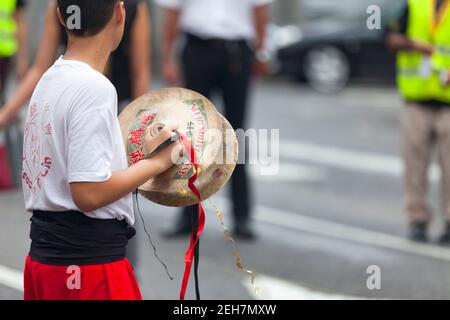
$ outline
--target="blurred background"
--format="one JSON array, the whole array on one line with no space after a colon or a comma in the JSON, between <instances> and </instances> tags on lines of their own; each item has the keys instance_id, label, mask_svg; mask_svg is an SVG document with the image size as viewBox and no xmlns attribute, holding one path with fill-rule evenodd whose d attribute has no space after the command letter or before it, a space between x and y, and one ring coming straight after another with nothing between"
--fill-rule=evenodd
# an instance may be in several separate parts
<instances>
[{"instance_id":1,"label":"blurred background","mask_svg":"<svg viewBox=\"0 0 450 320\"><path fill-rule=\"evenodd\" d=\"M280 129L280 171L274 176L262 176L257 166L250 166L255 205L252 223L259 237L253 242L238 241L238 248L244 264L258 274L257 283L261 293L256 294L250 283L250 279L235 268L230 245L225 242L215 212L210 203L206 203L207 223L201 249L200 282L203 299L271 299L450 298L450 249L433 244L415 244L405 239L406 221L403 205L399 118L402 103L395 86L395 56L385 49L384 40L385 27L398 15L405 4L403 0L279 0L271 4L271 18L267 42L272 55L273 74L267 79L254 81L248 127L260 129ZM183 255L188 243L188 238L169 240L161 237L162 229L173 222L177 210L158 206L141 199L141 208L160 254L176 278L171 282L154 257L141 226L138 234L140 259L137 271L144 299L177 299L183 270ZM0 191L0 299L22 299L21 272L28 247L29 214L25 212L20 188ZM162 33L162 10L149 1L152 24L152 57L153 89L163 87L159 55ZM46 0L33 0L28 3L30 58L35 57L45 17ZM381 30L369 30L366 25L368 5L377 4L381 9ZM430 174L431 203L438 213L439 170L433 164ZM230 225L228 190L224 189L211 200L225 212L226 223ZM367 281L373 273L373 266L380 271L380 287L372 288ZM435 238L444 225L437 213L430 231ZM11 94L17 85L12 77L7 88L7 96ZM189 297L194 297L190 286Z\"/></svg>"}]
</instances>

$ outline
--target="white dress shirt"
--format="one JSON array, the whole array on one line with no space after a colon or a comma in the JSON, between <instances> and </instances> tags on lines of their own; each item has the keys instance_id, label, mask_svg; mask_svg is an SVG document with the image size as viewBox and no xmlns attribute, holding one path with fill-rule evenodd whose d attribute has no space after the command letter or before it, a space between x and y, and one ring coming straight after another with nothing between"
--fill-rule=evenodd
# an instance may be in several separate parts
<instances>
[{"instance_id":1,"label":"white dress shirt","mask_svg":"<svg viewBox=\"0 0 450 320\"><path fill-rule=\"evenodd\" d=\"M230 40L246 39L249 40L254 39L255 35L253 9L258 6L266 5L274 0L155 0L155 2L163 7L171 9L181 9L180 27L182 31L187 32L206 39L215 38Z\"/></svg>"}]
</instances>

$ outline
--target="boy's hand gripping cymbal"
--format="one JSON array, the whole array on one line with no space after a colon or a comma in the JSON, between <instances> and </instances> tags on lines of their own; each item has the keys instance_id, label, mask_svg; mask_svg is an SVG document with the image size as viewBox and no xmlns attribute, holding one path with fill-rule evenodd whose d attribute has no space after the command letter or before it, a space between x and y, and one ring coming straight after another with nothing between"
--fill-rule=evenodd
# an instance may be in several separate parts
<instances>
[{"instance_id":1,"label":"boy's hand gripping cymbal","mask_svg":"<svg viewBox=\"0 0 450 320\"><path fill-rule=\"evenodd\" d=\"M180 139L180 135L177 130L179 126L174 124L156 124L157 128L157 133L155 133L155 126L150 126L146 128L144 139L144 143L148 153L145 157L145 159L148 159L162 153L166 154L161 156L163 157L163 161L167 161L167 155L170 155L170 160L172 165L176 163L183 154L183 147L181 143L179 143Z\"/></svg>"}]
</instances>

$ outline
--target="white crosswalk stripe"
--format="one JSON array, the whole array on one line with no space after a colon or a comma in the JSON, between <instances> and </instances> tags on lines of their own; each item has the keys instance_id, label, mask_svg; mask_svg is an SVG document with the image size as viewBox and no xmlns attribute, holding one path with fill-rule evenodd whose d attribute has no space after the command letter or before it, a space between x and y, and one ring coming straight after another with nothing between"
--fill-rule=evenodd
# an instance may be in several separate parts
<instances>
[{"instance_id":1,"label":"white crosswalk stripe","mask_svg":"<svg viewBox=\"0 0 450 320\"><path fill-rule=\"evenodd\" d=\"M242 283L252 298L256 300L349 300L366 299L366 298L327 293L312 290L297 284L295 284L282 280L265 275L260 274L257 278L257 284L258 292L256 292L254 288L247 280L243 280Z\"/></svg>"}]
</instances>

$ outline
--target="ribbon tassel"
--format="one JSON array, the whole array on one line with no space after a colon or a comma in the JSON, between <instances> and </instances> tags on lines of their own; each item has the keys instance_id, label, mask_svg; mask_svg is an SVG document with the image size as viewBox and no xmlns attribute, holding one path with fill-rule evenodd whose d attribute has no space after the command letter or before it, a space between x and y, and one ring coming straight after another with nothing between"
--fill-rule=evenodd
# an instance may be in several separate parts
<instances>
[{"instance_id":1,"label":"ribbon tassel","mask_svg":"<svg viewBox=\"0 0 450 320\"><path fill-rule=\"evenodd\" d=\"M193 260L195 248L204 229L205 221L205 212L203 207L201 203L202 199L199 191L195 185L195 183L198 178L198 170L199 166L196 161L195 151L190 142L185 135L180 134L180 140L183 144L189 155L189 160L192 164L194 168L194 174L188 181L188 185L189 189L193 192L200 202L198 205L198 223L197 230L193 230L191 237L189 246L185 254L184 260L185 262L185 269L180 292L180 300L184 300L187 288L192 267Z\"/></svg>"}]
</instances>

